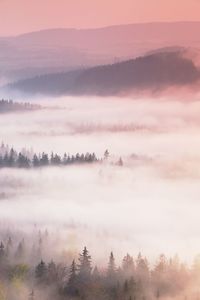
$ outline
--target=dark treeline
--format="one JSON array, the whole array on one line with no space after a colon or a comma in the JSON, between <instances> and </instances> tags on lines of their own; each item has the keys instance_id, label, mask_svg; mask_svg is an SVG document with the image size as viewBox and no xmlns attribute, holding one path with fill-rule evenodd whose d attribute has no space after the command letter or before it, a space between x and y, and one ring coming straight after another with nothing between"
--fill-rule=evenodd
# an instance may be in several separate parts
<instances>
[{"instance_id":1,"label":"dark treeline","mask_svg":"<svg viewBox=\"0 0 200 300\"><path fill-rule=\"evenodd\" d=\"M72 164L91 163L99 161L94 153L90 153L82 154L77 153L76 155L70 155L66 153L62 156L55 153L48 154L44 152L40 154L33 153L32 151L28 151L25 149L18 153L14 148L10 148L2 143L0 147L0 168L8 167L11 168L32 168L50 166L58 166L63 165L63 166Z\"/></svg>"},{"instance_id":2,"label":"dark treeline","mask_svg":"<svg viewBox=\"0 0 200 300\"><path fill-rule=\"evenodd\" d=\"M21 111L25 111L36 110L40 108L40 106L35 104L33 104L26 102L24 103L14 102L11 100L1 99L0 102L0 113L12 112Z\"/></svg>"},{"instance_id":3,"label":"dark treeline","mask_svg":"<svg viewBox=\"0 0 200 300\"><path fill-rule=\"evenodd\" d=\"M200 258L196 259L190 268L180 262L178 256L168 259L164 255L160 255L155 265L151 268L147 258L140 253L134 258L128 254L123 257L121 265L117 266L113 252L110 253L107 262L107 267L99 268L92 263L92 259L86 246L78 257L77 262L73 258L71 264L67 264L63 261L59 262L52 260L48 261L43 251L43 247L48 247L49 234L46 231L44 235L40 235L37 243L31 249L24 239L15 244L12 239L8 236L5 242L0 242L0 299L16 300L20 299L50 300L61 299L122 300L136 300L174 298L181 296L183 300L190 295L192 299L198 299L197 291L194 298L191 286L195 285L200 279ZM23 286L27 287L22 296ZM20 293L17 289L21 285ZM18 292L21 296L16 296ZM5 288L10 286L10 289Z\"/></svg>"}]
</instances>

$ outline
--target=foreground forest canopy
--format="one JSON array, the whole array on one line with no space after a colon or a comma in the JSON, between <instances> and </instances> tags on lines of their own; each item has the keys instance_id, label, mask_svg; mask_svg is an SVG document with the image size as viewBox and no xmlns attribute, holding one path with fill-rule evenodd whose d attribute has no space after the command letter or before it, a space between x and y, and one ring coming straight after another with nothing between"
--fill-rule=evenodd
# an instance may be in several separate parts
<instances>
[{"instance_id":1,"label":"foreground forest canopy","mask_svg":"<svg viewBox=\"0 0 200 300\"><path fill-rule=\"evenodd\" d=\"M82 154L77 153L76 155L70 155L66 153L62 156L52 152L50 156L44 152L38 155L31 151L24 149L20 152L18 152L13 148L9 148L9 146L2 143L0 147L0 168L10 167L21 168L30 168L50 166L66 165L79 163L91 163L99 161L94 153L90 153ZM106 151L104 156L106 157L109 153Z\"/></svg>"},{"instance_id":2,"label":"foreground forest canopy","mask_svg":"<svg viewBox=\"0 0 200 300\"><path fill-rule=\"evenodd\" d=\"M183 299L199 299L199 290L195 288L200 280L200 257L196 258L192 266L188 267L180 261L177 255L168 259L164 254L160 255L155 264L151 267L147 258L140 253L134 258L128 254L125 255L120 266L116 263L113 251L105 261L103 266L96 266L86 246L76 259L72 257L72 253L61 257L54 256L56 252L55 240L51 236L47 230L43 230L32 236L32 243L21 237L11 237L12 233L3 234L4 239L0 244L0 299L3 300L26 300L80 299L131 300L160 299L180 297ZM52 250L54 252L51 259L48 257Z\"/></svg>"},{"instance_id":3,"label":"foreground forest canopy","mask_svg":"<svg viewBox=\"0 0 200 300\"><path fill-rule=\"evenodd\" d=\"M11 100L1 99L0 102L0 113L12 112L23 111L30 111L39 109L40 107L39 105L33 104L27 102L23 103L18 102L14 102Z\"/></svg>"}]
</instances>

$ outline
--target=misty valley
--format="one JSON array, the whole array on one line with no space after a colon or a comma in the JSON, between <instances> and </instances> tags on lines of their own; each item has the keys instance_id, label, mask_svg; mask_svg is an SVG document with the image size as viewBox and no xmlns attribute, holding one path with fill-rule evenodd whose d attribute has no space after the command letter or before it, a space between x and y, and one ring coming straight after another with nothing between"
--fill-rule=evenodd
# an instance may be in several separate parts
<instances>
[{"instance_id":1,"label":"misty valley","mask_svg":"<svg viewBox=\"0 0 200 300\"><path fill-rule=\"evenodd\" d=\"M192 11L197 14L200 9L200 1L115 0L41 0L0 0L0 123L0 300L200 300L200 116L200 38L200 21L167 21L181 19ZM146 14L158 14L159 21L168 12L165 22L150 22ZM117 21L117 25L95 28L97 24L110 25ZM128 24L130 14L130 21L143 20L148 22Z\"/></svg>"},{"instance_id":2,"label":"misty valley","mask_svg":"<svg viewBox=\"0 0 200 300\"><path fill-rule=\"evenodd\" d=\"M2 140L0 150L0 299L18 300L89 299L127 300L162 299L199 299L200 262L198 252L199 230L196 226L199 216L200 204L198 200L200 174L199 169L200 159L199 124L200 103L195 95L194 101L182 101L178 99L145 97L137 99L106 97L82 97L38 98L31 102L4 100L0 100L0 135Z\"/></svg>"}]
</instances>

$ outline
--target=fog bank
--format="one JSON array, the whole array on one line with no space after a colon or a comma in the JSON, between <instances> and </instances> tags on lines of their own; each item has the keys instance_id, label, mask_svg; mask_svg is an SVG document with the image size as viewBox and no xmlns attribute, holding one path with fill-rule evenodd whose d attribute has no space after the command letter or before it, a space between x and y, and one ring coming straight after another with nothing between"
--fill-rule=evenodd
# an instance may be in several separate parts
<instances>
[{"instance_id":1,"label":"fog bank","mask_svg":"<svg viewBox=\"0 0 200 300\"><path fill-rule=\"evenodd\" d=\"M75 241L73 246L76 250L87 245L97 260L104 258L112 249L119 258L125 250L133 254L141 251L152 258L163 252L170 255L178 252L183 258L190 261L200 248L199 237L200 233L198 212L200 208L199 195L200 189L199 185L200 143L199 135L200 123L199 119L200 107L200 102L196 101L185 102L154 99L141 99L134 101L127 99L91 99L62 98L55 101L39 101L45 108L39 111L1 115L0 123L0 136L2 140L20 151L24 147L38 152L77 153L95 152L99 157L103 157L104 151L108 148L110 155L108 161L90 166L76 166L43 168L34 170L14 169L0 169L0 218L5 221L14 223L20 227L36 223L40 226L57 228L66 235L74 233ZM123 167L113 165L120 157L123 161ZM62 246L70 249L70 244ZM99 242L104 246L99 248Z\"/></svg>"}]
</instances>

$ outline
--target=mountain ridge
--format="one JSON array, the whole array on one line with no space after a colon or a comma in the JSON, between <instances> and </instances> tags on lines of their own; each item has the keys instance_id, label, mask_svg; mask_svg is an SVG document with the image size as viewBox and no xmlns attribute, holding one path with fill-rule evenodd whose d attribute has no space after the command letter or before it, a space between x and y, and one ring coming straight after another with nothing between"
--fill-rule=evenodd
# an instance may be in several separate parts
<instances>
[{"instance_id":1,"label":"mountain ridge","mask_svg":"<svg viewBox=\"0 0 200 300\"><path fill-rule=\"evenodd\" d=\"M36 94L60 96L61 95L91 95L110 96L137 91L152 90L154 89L159 90L165 89L172 86L187 86L196 83L200 78L200 72L198 67L188 58L184 56L184 52L180 51L176 51L174 52L160 52L117 63L80 69L68 72L49 74L21 81L16 82L7 86L6 88L12 91L16 91L34 95Z\"/></svg>"},{"instance_id":2,"label":"mountain ridge","mask_svg":"<svg viewBox=\"0 0 200 300\"><path fill-rule=\"evenodd\" d=\"M105 25L105 26L86 28L66 27L58 27L46 28L38 30L34 30L29 32L20 33L15 35L1 36L0 35L0 39L3 38L8 38L19 37L33 34L38 33L56 31L99 31L107 29L116 29L122 27L124 28L136 26L136 27L141 26L139 27L145 26L164 25L174 26L175 25L199 25L200 27L200 21L173 21L175 22L167 21L160 21L156 22L141 22L122 24Z\"/></svg>"},{"instance_id":3,"label":"mountain ridge","mask_svg":"<svg viewBox=\"0 0 200 300\"><path fill-rule=\"evenodd\" d=\"M179 47L190 47L200 49L200 40L199 36L200 28L200 22L159 22L155 23L140 23L111 26L93 29L75 29L71 28L51 29L33 32L11 37L4 37L0 38L0 82L9 82L48 73L63 71L68 71L76 68L87 67L111 63L137 57L143 55L148 52L160 48L176 46Z\"/></svg>"}]
</instances>

